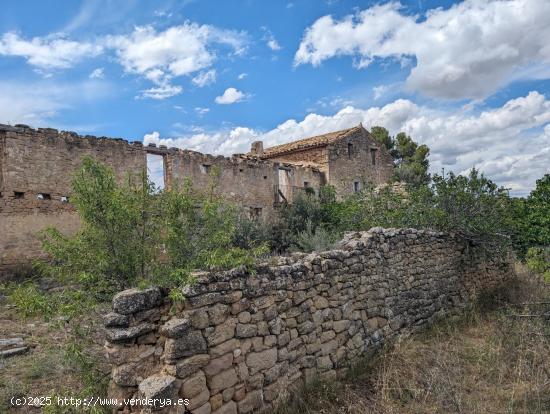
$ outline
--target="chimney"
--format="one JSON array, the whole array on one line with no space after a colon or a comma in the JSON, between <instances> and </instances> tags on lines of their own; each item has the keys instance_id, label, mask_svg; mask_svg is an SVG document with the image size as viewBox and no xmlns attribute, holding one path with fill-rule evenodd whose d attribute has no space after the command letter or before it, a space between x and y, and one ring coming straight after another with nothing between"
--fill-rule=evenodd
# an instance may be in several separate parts
<instances>
[{"instance_id":1,"label":"chimney","mask_svg":"<svg viewBox=\"0 0 550 414\"><path fill-rule=\"evenodd\" d=\"M258 156L261 156L263 153L263 141L253 141L251 145L251 154Z\"/></svg>"}]
</instances>

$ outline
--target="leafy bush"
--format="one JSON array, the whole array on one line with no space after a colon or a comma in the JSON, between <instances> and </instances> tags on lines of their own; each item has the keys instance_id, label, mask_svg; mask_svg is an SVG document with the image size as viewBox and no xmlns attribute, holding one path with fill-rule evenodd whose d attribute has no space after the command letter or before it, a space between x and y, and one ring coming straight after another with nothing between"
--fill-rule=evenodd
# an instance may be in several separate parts
<instances>
[{"instance_id":1,"label":"leafy bush","mask_svg":"<svg viewBox=\"0 0 550 414\"><path fill-rule=\"evenodd\" d=\"M526 258L527 265L529 269L533 271L542 275L546 281L550 282L550 247L543 248L537 247L532 247L527 251Z\"/></svg>"},{"instance_id":2,"label":"leafy bush","mask_svg":"<svg viewBox=\"0 0 550 414\"><path fill-rule=\"evenodd\" d=\"M318 226L314 231L309 221L306 229L295 236L291 248L292 251L304 252L323 251L329 250L334 248L339 238L337 234L326 229L325 227Z\"/></svg>"},{"instance_id":3,"label":"leafy bush","mask_svg":"<svg viewBox=\"0 0 550 414\"><path fill-rule=\"evenodd\" d=\"M72 200L82 222L81 228L75 236L66 236L54 228L46 229L42 234L42 243L44 251L53 259L53 266L48 262L39 262L39 267L45 274L67 283L78 283L85 286L93 286L95 292L103 292L123 288L132 284L137 280L147 277L158 262L160 243L159 207L152 184L148 182L146 176L136 177L129 176L123 185L116 184L113 170L89 157L84 157L81 169L75 175L72 183L73 191Z\"/></svg>"},{"instance_id":4,"label":"leafy bush","mask_svg":"<svg viewBox=\"0 0 550 414\"><path fill-rule=\"evenodd\" d=\"M37 262L37 266L43 273L67 284L73 283L100 297L105 297L114 291L133 286L153 283L171 287L181 286L191 283L190 272L196 269L223 269L243 265L250 266L256 257L266 252L267 247L261 243L249 249L233 245L237 216L236 209L215 195L214 184L204 192L194 189L188 181L181 187L158 193L145 175L138 177L129 176L127 180L120 184L116 182L112 169L88 157L83 159L82 167L74 177L72 199L83 224L75 236L66 236L51 227L42 233L43 248L53 260ZM216 179L214 171L212 182Z\"/></svg>"}]
</instances>

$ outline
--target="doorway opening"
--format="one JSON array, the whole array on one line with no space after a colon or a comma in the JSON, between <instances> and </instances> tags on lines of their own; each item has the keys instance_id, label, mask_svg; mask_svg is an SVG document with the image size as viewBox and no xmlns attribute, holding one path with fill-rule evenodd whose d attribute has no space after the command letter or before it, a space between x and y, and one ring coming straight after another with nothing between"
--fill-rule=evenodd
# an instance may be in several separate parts
<instances>
[{"instance_id":1,"label":"doorway opening","mask_svg":"<svg viewBox=\"0 0 550 414\"><path fill-rule=\"evenodd\" d=\"M163 155L155 154L147 154L147 176L150 181L154 184L156 192L162 191L165 187L166 171L165 164L165 160Z\"/></svg>"}]
</instances>

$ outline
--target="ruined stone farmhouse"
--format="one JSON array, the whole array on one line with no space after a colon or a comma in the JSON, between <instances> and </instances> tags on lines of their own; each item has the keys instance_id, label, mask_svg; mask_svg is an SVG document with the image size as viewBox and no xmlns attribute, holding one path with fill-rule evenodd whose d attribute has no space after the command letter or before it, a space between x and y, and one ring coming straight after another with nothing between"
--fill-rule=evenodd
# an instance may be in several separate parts
<instances>
[{"instance_id":1,"label":"ruined stone farmhouse","mask_svg":"<svg viewBox=\"0 0 550 414\"><path fill-rule=\"evenodd\" d=\"M378 185L388 181L393 169L393 160L387 151L379 146L361 125L344 130L300 140L265 149L261 141L254 142L250 152L229 157L208 155L193 151L128 141L122 139L79 135L75 133L46 128L33 129L23 125L0 125L0 276L29 263L41 254L40 244L36 237L37 232L48 226L54 226L68 235L79 228L79 220L71 203L71 180L74 172L79 168L83 156L89 155L112 167L119 181L126 178L129 173L142 173L147 167L147 158L160 157L163 163L164 185L169 188L188 178L197 188L205 188L212 180L212 171L217 170L217 189L227 199L243 207L251 216L268 219L279 203L292 202L296 194L308 188L318 194L320 186L333 185L339 197L358 191L367 183Z\"/></svg>"}]
</instances>

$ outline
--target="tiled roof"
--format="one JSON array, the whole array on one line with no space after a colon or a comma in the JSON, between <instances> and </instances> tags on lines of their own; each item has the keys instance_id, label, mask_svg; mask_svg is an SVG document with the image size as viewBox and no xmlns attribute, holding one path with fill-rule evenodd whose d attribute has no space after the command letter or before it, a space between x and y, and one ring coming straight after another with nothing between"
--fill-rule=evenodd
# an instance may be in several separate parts
<instances>
[{"instance_id":1,"label":"tiled roof","mask_svg":"<svg viewBox=\"0 0 550 414\"><path fill-rule=\"evenodd\" d=\"M357 132L363 128L361 125L355 127L343 130L307 138L276 146L264 149L261 158L271 158L282 154L289 153L315 147L324 146Z\"/></svg>"}]
</instances>

